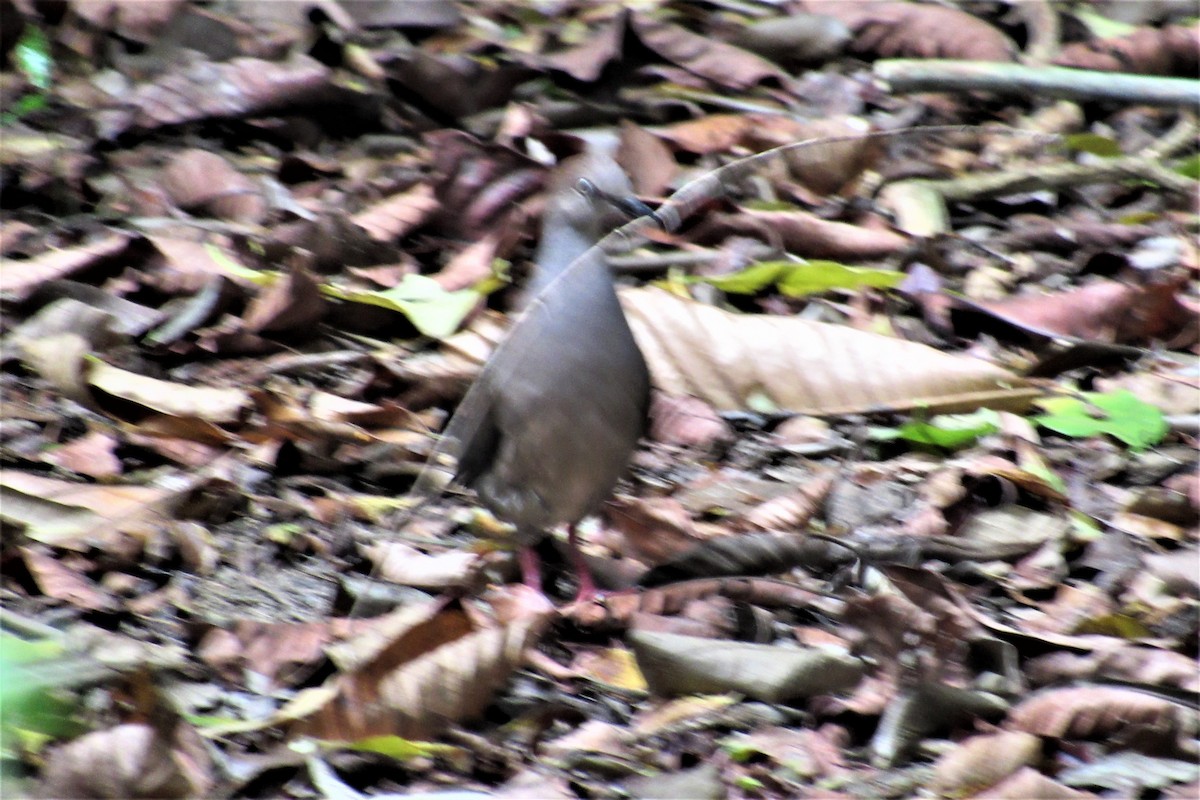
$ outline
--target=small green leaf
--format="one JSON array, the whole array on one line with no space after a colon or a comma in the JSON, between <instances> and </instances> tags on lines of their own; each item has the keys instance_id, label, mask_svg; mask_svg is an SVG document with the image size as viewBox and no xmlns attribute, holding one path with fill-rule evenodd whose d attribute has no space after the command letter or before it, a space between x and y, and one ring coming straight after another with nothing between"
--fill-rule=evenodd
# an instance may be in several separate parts
<instances>
[{"instance_id":1,"label":"small green leaf","mask_svg":"<svg viewBox=\"0 0 1200 800\"><path fill-rule=\"evenodd\" d=\"M1159 212L1148 210L1143 210L1123 215L1117 218L1117 222L1122 225L1141 225L1156 221L1163 215Z\"/></svg>"},{"instance_id":2,"label":"small green leaf","mask_svg":"<svg viewBox=\"0 0 1200 800\"><path fill-rule=\"evenodd\" d=\"M854 290L865 287L894 288L905 278L904 273L892 270L854 267L822 259L801 262L783 261L760 262L736 273L718 276L687 278L688 282L710 284L723 291L735 294L754 294L774 284L787 296L798 297L835 289Z\"/></svg>"},{"instance_id":3,"label":"small green leaf","mask_svg":"<svg viewBox=\"0 0 1200 800\"><path fill-rule=\"evenodd\" d=\"M63 651L62 643L54 641L31 642L7 633L0 633L0 672L3 676L0 686L0 706L4 711L0 731L0 750L7 752L13 750L13 736L25 747L77 734L81 729L77 716L78 699L74 693L47 683L46 664L56 664L55 660Z\"/></svg>"},{"instance_id":4,"label":"small green leaf","mask_svg":"<svg viewBox=\"0 0 1200 800\"><path fill-rule=\"evenodd\" d=\"M791 264L786 262L761 262L734 273L715 276L699 276L686 279L690 283L706 283L731 294L754 294L774 284Z\"/></svg>"},{"instance_id":5,"label":"small green leaf","mask_svg":"<svg viewBox=\"0 0 1200 800\"><path fill-rule=\"evenodd\" d=\"M406 761L418 758L428 758L440 756L452 756L459 752L459 748L449 745L432 742L407 739L392 735L380 735L364 738L351 743L318 741L320 748L328 750L353 750L380 754L401 761Z\"/></svg>"},{"instance_id":6,"label":"small green leaf","mask_svg":"<svg viewBox=\"0 0 1200 800\"><path fill-rule=\"evenodd\" d=\"M1069 514L1071 525L1071 540L1076 543L1087 543L1103 537L1103 530L1093 519L1081 512L1073 510Z\"/></svg>"},{"instance_id":7,"label":"small green leaf","mask_svg":"<svg viewBox=\"0 0 1200 800\"><path fill-rule=\"evenodd\" d=\"M1122 154L1119 144L1113 138L1091 133L1081 133L1064 136L1064 142L1070 150L1090 153L1102 157L1109 158L1118 156Z\"/></svg>"},{"instance_id":8,"label":"small green leaf","mask_svg":"<svg viewBox=\"0 0 1200 800\"><path fill-rule=\"evenodd\" d=\"M331 286L323 286L322 290L328 296L345 301L377 306L397 311L405 315L422 334L436 338L443 338L454 333L482 296L472 288L449 292L428 276L409 274L397 286L381 291L342 290Z\"/></svg>"},{"instance_id":9,"label":"small green leaf","mask_svg":"<svg viewBox=\"0 0 1200 800\"><path fill-rule=\"evenodd\" d=\"M744 763L762 754L761 750L743 736L732 736L722 740L719 745L735 762Z\"/></svg>"},{"instance_id":10,"label":"small green leaf","mask_svg":"<svg viewBox=\"0 0 1200 800\"><path fill-rule=\"evenodd\" d=\"M1126 444L1134 451L1141 451L1162 441L1169 429L1161 410L1141 400L1126 389L1110 393L1082 393L1082 399L1075 397L1054 397L1036 401L1047 413L1033 419L1036 424L1068 437L1079 438L1107 434Z\"/></svg>"},{"instance_id":11,"label":"small green leaf","mask_svg":"<svg viewBox=\"0 0 1200 800\"><path fill-rule=\"evenodd\" d=\"M1106 17L1090 9L1082 7L1076 7L1072 13L1079 21L1085 25L1094 37L1101 39L1128 35L1137 29L1134 25Z\"/></svg>"},{"instance_id":12,"label":"small green leaf","mask_svg":"<svg viewBox=\"0 0 1200 800\"><path fill-rule=\"evenodd\" d=\"M214 263L231 276L241 278L260 286L269 286L277 279L280 273L276 271L263 271L250 268L243 265L235 260L223 249L212 243L205 243L204 248L205 252Z\"/></svg>"},{"instance_id":13,"label":"small green leaf","mask_svg":"<svg viewBox=\"0 0 1200 800\"><path fill-rule=\"evenodd\" d=\"M32 85L44 91L50 89L53 66L53 60L50 54L50 47L48 39L40 27L31 24L27 26L12 52L12 58L19 71L24 74Z\"/></svg>"},{"instance_id":14,"label":"small green leaf","mask_svg":"<svg viewBox=\"0 0 1200 800\"><path fill-rule=\"evenodd\" d=\"M1000 427L1000 416L993 410L984 408L970 414L950 415L938 415L926 421L913 420L895 428L872 428L871 438L881 441L900 439L923 445L931 445L947 449L955 449L971 444L981 437L996 432Z\"/></svg>"},{"instance_id":15,"label":"small green leaf","mask_svg":"<svg viewBox=\"0 0 1200 800\"><path fill-rule=\"evenodd\" d=\"M837 289L856 290L862 288L894 288L904 280L905 274L901 271L847 266L833 261L813 260L803 264L799 264L779 281L780 290L786 295L796 297Z\"/></svg>"},{"instance_id":16,"label":"small green leaf","mask_svg":"<svg viewBox=\"0 0 1200 800\"><path fill-rule=\"evenodd\" d=\"M1181 160L1172 166L1173 170L1178 173L1194 180L1200 180L1200 152Z\"/></svg>"}]
</instances>

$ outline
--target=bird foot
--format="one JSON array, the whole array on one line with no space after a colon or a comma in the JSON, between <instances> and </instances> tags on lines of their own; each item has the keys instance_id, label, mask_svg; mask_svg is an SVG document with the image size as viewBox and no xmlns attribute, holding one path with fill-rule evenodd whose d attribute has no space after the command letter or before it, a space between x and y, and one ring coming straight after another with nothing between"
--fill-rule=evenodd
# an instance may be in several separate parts
<instances>
[{"instance_id":1,"label":"bird foot","mask_svg":"<svg viewBox=\"0 0 1200 800\"><path fill-rule=\"evenodd\" d=\"M523 545L518 548L518 560L522 576L522 582L528 587L538 592L543 593L542 579L539 558L532 546Z\"/></svg>"}]
</instances>

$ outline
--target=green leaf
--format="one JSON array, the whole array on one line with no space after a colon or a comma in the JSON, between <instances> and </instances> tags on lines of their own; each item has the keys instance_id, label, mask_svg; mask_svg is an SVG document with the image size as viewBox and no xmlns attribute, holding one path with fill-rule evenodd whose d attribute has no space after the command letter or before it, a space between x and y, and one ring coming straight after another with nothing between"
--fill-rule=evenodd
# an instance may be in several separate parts
<instances>
[{"instance_id":1,"label":"green leaf","mask_svg":"<svg viewBox=\"0 0 1200 800\"><path fill-rule=\"evenodd\" d=\"M786 296L797 297L837 289L855 290L862 288L894 288L904 280L905 274L899 271L882 269L853 267L830 261L815 260L792 266L796 267L779 282L779 288Z\"/></svg>"},{"instance_id":2,"label":"green leaf","mask_svg":"<svg viewBox=\"0 0 1200 800\"><path fill-rule=\"evenodd\" d=\"M6 666L16 664L24 664L35 661L54 658L64 653L64 648L61 642L52 639L48 640L29 641L7 632L0 631L0 663ZM0 682L0 690L4 686Z\"/></svg>"},{"instance_id":3,"label":"green leaf","mask_svg":"<svg viewBox=\"0 0 1200 800\"><path fill-rule=\"evenodd\" d=\"M744 736L729 736L720 741L720 746L735 762L744 763L762 754L761 749L755 745Z\"/></svg>"},{"instance_id":4,"label":"green leaf","mask_svg":"<svg viewBox=\"0 0 1200 800\"><path fill-rule=\"evenodd\" d=\"M687 278L688 283L707 283L732 294L754 294L774 284L787 296L796 297L837 289L854 290L865 287L894 288L905 278L904 273L892 270L853 267L831 261L811 260L802 262L784 261L760 262L733 274L707 277L703 276Z\"/></svg>"},{"instance_id":5,"label":"green leaf","mask_svg":"<svg viewBox=\"0 0 1200 800\"><path fill-rule=\"evenodd\" d=\"M266 271L258 270L247 267L233 259L225 250L212 243L205 243L204 248L205 252L214 263L232 277L238 277L260 286L268 286L278 279L280 273L276 271Z\"/></svg>"},{"instance_id":6,"label":"green leaf","mask_svg":"<svg viewBox=\"0 0 1200 800\"><path fill-rule=\"evenodd\" d=\"M331 286L322 286L325 295L349 302L355 302L382 307L404 314L422 334L436 338L443 338L454 333L482 296L472 288L450 292L446 291L434 280L426 275L409 274L397 286L381 291L342 290Z\"/></svg>"},{"instance_id":7,"label":"green leaf","mask_svg":"<svg viewBox=\"0 0 1200 800\"><path fill-rule=\"evenodd\" d=\"M1113 138L1091 133L1081 133L1064 136L1064 143L1072 150L1085 152L1106 158L1120 156L1122 153L1119 145Z\"/></svg>"},{"instance_id":8,"label":"green leaf","mask_svg":"<svg viewBox=\"0 0 1200 800\"><path fill-rule=\"evenodd\" d=\"M13 748L14 737L24 747L74 735L82 729L75 714L78 699L72 692L46 685L43 664L50 664L64 651L61 643L54 641L30 642L8 633L0 633L0 707L4 711L0 731L0 748L7 752Z\"/></svg>"},{"instance_id":9,"label":"green leaf","mask_svg":"<svg viewBox=\"0 0 1200 800\"><path fill-rule=\"evenodd\" d=\"M738 272L724 275L690 277L685 280L690 283L707 283L723 291L734 294L754 294L774 284L791 264L787 262L762 262L750 266Z\"/></svg>"},{"instance_id":10,"label":"green leaf","mask_svg":"<svg viewBox=\"0 0 1200 800\"><path fill-rule=\"evenodd\" d=\"M939 415L925 421L916 420L908 422L896 428L872 428L870 438L880 441L902 439L918 444L931 445L947 449L955 449L974 443L978 438L996 432L1001 427L998 412L984 408L970 414L948 415Z\"/></svg>"},{"instance_id":11,"label":"green leaf","mask_svg":"<svg viewBox=\"0 0 1200 800\"><path fill-rule=\"evenodd\" d=\"M50 89L53 66L53 60L50 54L50 47L48 39L40 27L30 24L26 28L12 51L12 58L18 70L23 73L32 85L43 91Z\"/></svg>"},{"instance_id":12,"label":"green leaf","mask_svg":"<svg viewBox=\"0 0 1200 800\"><path fill-rule=\"evenodd\" d=\"M1088 8L1077 7L1072 12L1075 17L1088 28L1092 35L1101 39L1128 35L1137 29L1135 25L1108 18Z\"/></svg>"},{"instance_id":13,"label":"green leaf","mask_svg":"<svg viewBox=\"0 0 1200 800\"><path fill-rule=\"evenodd\" d=\"M1172 169L1179 174L1183 175L1194 180L1200 180L1200 152L1181 160L1174 165L1173 164Z\"/></svg>"},{"instance_id":14,"label":"green leaf","mask_svg":"<svg viewBox=\"0 0 1200 800\"><path fill-rule=\"evenodd\" d=\"M1082 393L1082 399L1075 397L1061 397L1047 398L1036 401L1047 413L1034 418L1034 422L1043 427L1068 437L1082 438L1105 434L1112 436L1138 452L1161 442L1170 429L1160 409L1141 400L1126 389L1110 393Z\"/></svg>"},{"instance_id":15,"label":"green leaf","mask_svg":"<svg viewBox=\"0 0 1200 800\"><path fill-rule=\"evenodd\" d=\"M324 750L351 750L376 753L401 761L407 761L418 758L429 758L441 756L453 756L461 750L453 745L407 739L392 735L380 735L361 739L350 743L318 740L319 747Z\"/></svg>"}]
</instances>

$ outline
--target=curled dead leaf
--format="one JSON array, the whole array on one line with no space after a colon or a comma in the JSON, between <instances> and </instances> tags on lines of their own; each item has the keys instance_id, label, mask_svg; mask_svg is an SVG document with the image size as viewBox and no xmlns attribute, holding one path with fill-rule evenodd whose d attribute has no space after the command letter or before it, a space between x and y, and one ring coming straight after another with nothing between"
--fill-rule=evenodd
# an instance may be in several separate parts
<instances>
[{"instance_id":1,"label":"curled dead leaf","mask_svg":"<svg viewBox=\"0 0 1200 800\"><path fill-rule=\"evenodd\" d=\"M1039 392L1008 371L976 359L946 354L923 345L838 326L799 319L764 315L736 314L681 298L660 290L629 290L621 292L621 303L651 371L655 387L671 393L700 397L721 410L749 410L826 415L883 410L902 411L922 407L934 412L972 410L982 405L1024 408Z\"/></svg>"}]
</instances>

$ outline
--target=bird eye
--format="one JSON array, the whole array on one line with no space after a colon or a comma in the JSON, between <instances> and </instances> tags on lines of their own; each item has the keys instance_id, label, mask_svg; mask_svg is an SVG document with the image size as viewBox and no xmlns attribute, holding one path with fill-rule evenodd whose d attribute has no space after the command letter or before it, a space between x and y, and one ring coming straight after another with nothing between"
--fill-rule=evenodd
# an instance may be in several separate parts
<instances>
[{"instance_id":1,"label":"bird eye","mask_svg":"<svg viewBox=\"0 0 1200 800\"><path fill-rule=\"evenodd\" d=\"M579 178L574 187L577 192L587 198L592 198L598 194L598 189L595 184L586 178Z\"/></svg>"}]
</instances>

